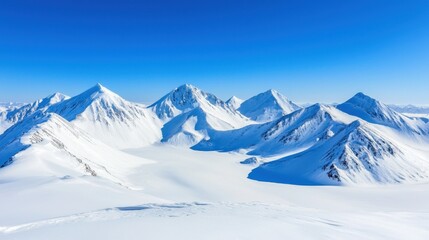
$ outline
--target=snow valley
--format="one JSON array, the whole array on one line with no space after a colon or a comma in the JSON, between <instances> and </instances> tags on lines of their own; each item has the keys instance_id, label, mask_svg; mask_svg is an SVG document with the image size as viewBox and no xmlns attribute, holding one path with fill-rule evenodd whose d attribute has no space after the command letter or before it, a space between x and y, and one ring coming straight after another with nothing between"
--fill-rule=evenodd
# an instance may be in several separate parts
<instances>
[{"instance_id":1,"label":"snow valley","mask_svg":"<svg viewBox=\"0 0 429 240\"><path fill-rule=\"evenodd\" d=\"M303 239L425 239L429 234L429 208L426 203L429 199L429 118L401 113L396 109L360 92L343 103L337 105L315 104L303 108L275 90L265 91L247 100L242 100L234 96L225 101L192 85L186 84L174 89L149 106L128 101L102 85L98 84L73 98L58 92L29 104L0 108L0 212L0 239L116 239L121 238L140 239L143 233L150 239L192 238L205 239L283 239L287 237ZM98 228L107 229L102 234Z\"/></svg>"}]
</instances>

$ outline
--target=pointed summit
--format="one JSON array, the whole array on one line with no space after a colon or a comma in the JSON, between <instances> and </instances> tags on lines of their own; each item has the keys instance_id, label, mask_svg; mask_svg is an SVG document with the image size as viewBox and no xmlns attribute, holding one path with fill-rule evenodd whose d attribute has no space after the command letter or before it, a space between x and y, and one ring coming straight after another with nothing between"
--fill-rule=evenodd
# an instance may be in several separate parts
<instances>
[{"instance_id":1,"label":"pointed summit","mask_svg":"<svg viewBox=\"0 0 429 240\"><path fill-rule=\"evenodd\" d=\"M192 85L188 84L184 84L175 89L166 95L156 102L149 106L158 116L160 119L168 121L168 120L181 114L192 110L198 107L209 110L215 108L229 108L226 103L221 100L214 95L209 93L204 92L196 87Z\"/></svg>"},{"instance_id":2,"label":"pointed summit","mask_svg":"<svg viewBox=\"0 0 429 240\"><path fill-rule=\"evenodd\" d=\"M70 121L75 119L88 108L92 105L98 102L102 104L104 108L107 108L114 105L118 105L116 110L118 111L123 107L120 107L126 105L126 101L118 95L110 90L106 88L99 83L80 94L74 97L70 98L66 100L60 104L53 106L49 109L49 112L53 112L58 114ZM99 108L98 111L103 110L103 108ZM95 110L92 107L91 110Z\"/></svg>"},{"instance_id":3,"label":"pointed summit","mask_svg":"<svg viewBox=\"0 0 429 240\"><path fill-rule=\"evenodd\" d=\"M92 89L92 91L97 92L113 92L101 84L99 83L98 83L90 89Z\"/></svg>"},{"instance_id":4,"label":"pointed summit","mask_svg":"<svg viewBox=\"0 0 429 240\"><path fill-rule=\"evenodd\" d=\"M159 140L161 134L158 126L159 122L152 112L137 104L128 101L100 84L99 83L82 93L58 104L51 106L47 112L53 112L74 123L79 127L110 145L119 148L132 146L137 147L143 146Z\"/></svg>"},{"instance_id":5,"label":"pointed summit","mask_svg":"<svg viewBox=\"0 0 429 240\"><path fill-rule=\"evenodd\" d=\"M95 85L85 91L86 92L102 92L105 87L99 83L96 83Z\"/></svg>"},{"instance_id":6,"label":"pointed summit","mask_svg":"<svg viewBox=\"0 0 429 240\"><path fill-rule=\"evenodd\" d=\"M346 103L348 103L363 107L367 107L377 105L381 105L381 103L377 100L361 92L356 93L353 97L346 101Z\"/></svg>"},{"instance_id":7,"label":"pointed summit","mask_svg":"<svg viewBox=\"0 0 429 240\"><path fill-rule=\"evenodd\" d=\"M397 129L407 130L421 134L423 132L420 121L413 120L397 112L386 105L371 97L370 97L360 92L345 102L337 106L338 109L346 113L351 115L356 116L368 122L382 125L390 127Z\"/></svg>"},{"instance_id":8,"label":"pointed summit","mask_svg":"<svg viewBox=\"0 0 429 240\"><path fill-rule=\"evenodd\" d=\"M120 98L120 96L102 85L103 84L98 83L97 84L80 94L81 95L86 97L90 96L93 98L99 97L100 96L104 94L110 95L116 97L116 98Z\"/></svg>"},{"instance_id":9,"label":"pointed summit","mask_svg":"<svg viewBox=\"0 0 429 240\"><path fill-rule=\"evenodd\" d=\"M260 122L266 122L274 120L279 118L296 110L301 108L301 107L289 100L284 96L277 91L272 89L259 94L243 102L238 109L242 114L248 117L253 120Z\"/></svg>"},{"instance_id":10,"label":"pointed summit","mask_svg":"<svg viewBox=\"0 0 429 240\"><path fill-rule=\"evenodd\" d=\"M44 107L69 99L70 97L58 92L55 93L51 95L46 98L42 99L40 106L41 105L45 105Z\"/></svg>"},{"instance_id":11,"label":"pointed summit","mask_svg":"<svg viewBox=\"0 0 429 240\"><path fill-rule=\"evenodd\" d=\"M177 145L193 145L204 139L210 138L212 133L218 131L222 131L239 128L251 123L252 122L213 94L207 93L189 84L185 84L175 89L150 106L149 107L165 124L162 129L163 135L162 141Z\"/></svg>"},{"instance_id":12,"label":"pointed summit","mask_svg":"<svg viewBox=\"0 0 429 240\"><path fill-rule=\"evenodd\" d=\"M241 99L235 96L232 96L231 98L226 101L226 105L227 104L234 109L238 109L244 101L244 100Z\"/></svg>"},{"instance_id":13,"label":"pointed summit","mask_svg":"<svg viewBox=\"0 0 429 240\"><path fill-rule=\"evenodd\" d=\"M191 84L183 84L178 87L176 88L179 90L186 90L195 91L199 90L198 88Z\"/></svg>"}]
</instances>

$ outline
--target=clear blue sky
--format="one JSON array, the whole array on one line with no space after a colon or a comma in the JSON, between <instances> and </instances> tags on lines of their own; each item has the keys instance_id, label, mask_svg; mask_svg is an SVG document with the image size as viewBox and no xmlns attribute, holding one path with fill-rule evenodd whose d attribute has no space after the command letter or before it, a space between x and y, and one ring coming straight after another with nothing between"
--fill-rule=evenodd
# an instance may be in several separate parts
<instances>
[{"instance_id":1,"label":"clear blue sky","mask_svg":"<svg viewBox=\"0 0 429 240\"><path fill-rule=\"evenodd\" d=\"M30 101L57 91L74 95L99 82L130 100L144 102L151 102L182 83L191 83L224 99L232 95L246 98L270 88L277 89L296 102L341 102L357 92L362 91L387 103L398 103L429 104L429 0L362 0L356 1L334 0L256 1L226 0L136 1L86 0L32 0L0 0L0 101Z\"/></svg>"}]
</instances>

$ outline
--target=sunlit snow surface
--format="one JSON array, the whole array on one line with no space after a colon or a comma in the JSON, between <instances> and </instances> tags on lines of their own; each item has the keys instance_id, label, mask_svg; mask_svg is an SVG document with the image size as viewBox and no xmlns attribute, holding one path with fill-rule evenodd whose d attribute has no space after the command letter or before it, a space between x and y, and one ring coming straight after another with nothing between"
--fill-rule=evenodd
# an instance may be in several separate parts
<instances>
[{"instance_id":1,"label":"sunlit snow surface","mask_svg":"<svg viewBox=\"0 0 429 240\"><path fill-rule=\"evenodd\" d=\"M156 163L142 166L129 176L133 184L141 186L143 190L132 190L93 177L49 178L32 177L28 168L29 175L13 179L9 174L0 177L0 190L2 194L0 201L0 239L142 239L204 239L393 239L427 239L429 219L429 184L379 186L373 187L310 187L264 183L247 179L246 175L250 167L239 163L245 157L239 154L203 152L196 152L174 147L154 146L127 151L141 157L154 159Z\"/></svg>"}]
</instances>

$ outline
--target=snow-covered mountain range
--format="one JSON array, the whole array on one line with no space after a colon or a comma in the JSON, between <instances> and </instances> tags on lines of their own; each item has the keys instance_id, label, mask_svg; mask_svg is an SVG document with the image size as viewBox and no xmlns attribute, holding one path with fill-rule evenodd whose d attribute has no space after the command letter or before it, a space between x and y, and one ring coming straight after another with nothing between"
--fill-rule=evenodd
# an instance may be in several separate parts
<instances>
[{"instance_id":1,"label":"snow-covered mountain range","mask_svg":"<svg viewBox=\"0 0 429 240\"><path fill-rule=\"evenodd\" d=\"M405 105L389 105L389 107L398 112L405 114L429 114L429 107L427 106L423 106Z\"/></svg>"},{"instance_id":2,"label":"snow-covered mountain range","mask_svg":"<svg viewBox=\"0 0 429 240\"><path fill-rule=\"evenodd\" d=\"M0 113L0 166L6 168L18 162L40 167L41 174L98 176L126 186L132 186L127 181L124 172L132 171L132 167L150 161L131 157L122 150L157 144L168 145L202 151L232 152L250 155L248 159L258 159L248 177L254 180L307 185L334 185L420 182L429 180L429 122L427 118L409 117L362 93L357 94L343 103L335 106L316 104L302 108L275 90L269 90L244 101L234 96L226 102L189 84L180 86L149 106L129 102L102 85L99 84L71 98L59 93L20 107L2 109Z\"/></svg>"}]
</instances>

